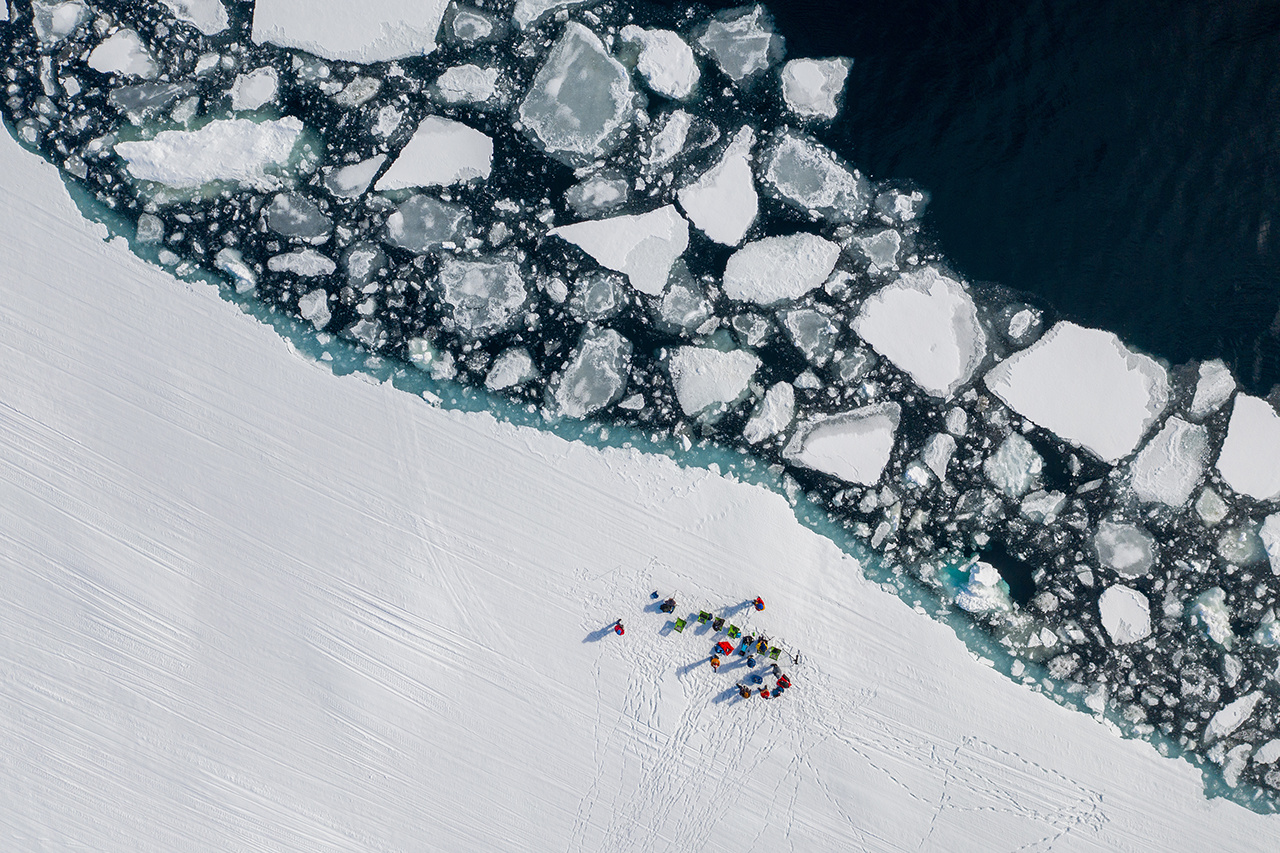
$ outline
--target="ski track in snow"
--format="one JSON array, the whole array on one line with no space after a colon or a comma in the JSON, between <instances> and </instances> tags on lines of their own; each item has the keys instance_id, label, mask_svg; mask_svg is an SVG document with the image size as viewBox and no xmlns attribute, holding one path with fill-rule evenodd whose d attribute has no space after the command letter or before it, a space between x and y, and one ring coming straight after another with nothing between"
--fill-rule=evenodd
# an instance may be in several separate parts
<instances>
[{"instance_id":1,"label":"ski track in snow","mask_svg":"<svg viewBox=\"0 0 1280 853\"><path fill-rule=\"evenodd\" d=\"M1264 849L1280 840L1278 821L1202 795L1198 773L977 665L954 635L861 578L856 562L797 523L782 497L634 451L591 449L475 414L448 413L360 376L337 378L203 287L177 282L100 237L69 203L54 171L0 133L4 278L0 282L0 724L0 833L8 850L675 850L700 845L737 850L1043 850ZM696 624L676 635L648 595L676 589L680 614L706 606L805 651L784 698L741 700L731 688L746 669L737 657L710 671L711 630ZM758 593L770 602L761 615L744 603ZM628 628L623 639L607 630L620 615Z\"/></svg>"}]
</instances>

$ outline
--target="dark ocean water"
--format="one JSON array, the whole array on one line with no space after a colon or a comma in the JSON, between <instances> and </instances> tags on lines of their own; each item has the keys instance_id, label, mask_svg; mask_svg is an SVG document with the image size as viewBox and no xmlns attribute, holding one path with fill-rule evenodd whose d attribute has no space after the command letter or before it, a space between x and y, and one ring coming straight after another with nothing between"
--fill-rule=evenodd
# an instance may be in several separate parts
<instances>
[{"instance_id":1,"label":"dark ocean water","mask_svg":"<svg viewBox=\"0 0 1280 853\"><path fill-rule=\"evenodd\" d=\"M927 222L953 267L974 281L993 281L1034 294L1071 319L1117 331L1128 342L1174 362L1223 356L1248 388L1264 394L1280 379L1280 2L1162 2L1158 0L1099 0L1095 2L993 2L989 0L777 0L770 4L791 56L854 56L845 113L828 139L872 178L908 178L933 193Z\"/></svg>"}]
</instances>

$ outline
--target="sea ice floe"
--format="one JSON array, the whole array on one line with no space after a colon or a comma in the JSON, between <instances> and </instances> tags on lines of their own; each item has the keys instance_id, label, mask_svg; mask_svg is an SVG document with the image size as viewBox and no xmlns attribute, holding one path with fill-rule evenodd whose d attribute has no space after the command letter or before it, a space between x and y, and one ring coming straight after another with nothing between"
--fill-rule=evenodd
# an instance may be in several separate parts
<instances>
[{"instance_id":1,"label":"sea ice floe","mask_svg":"<svg viewBox=\"0 0 1280 853\"><path fill-rule=\"evenodd\" d=\"M1224 520L1229 512L1229 508L1218 493L1211 488L1205 488L1195 502L1194 507L1197 514L1206 526L1212 527Z\"/></svg>"},{"instance_id":2,"label":"sea ice floe","mask_svg":"<svg viewBox=\"0 0 1280 853\"><path fill-rule=\"evenodd\" d=\"M439 284L443 300L451 309L453 319L460 331L467 336L479 338L487 337L512 326L521 316L528 294L519 268L515 262L504 258L488 259L456 259L448 256L442 263L439 275Z\"/></svg>"},{"instance_id":3,"label":"sea ice floe","mask_svg":"<svg viewBox=\"0 0 1280 853\"><path fill-rule=\"evenodd\" d=\"M811 59L793 59L784 65L780 74L783 99L789 109L801 118L833 119L839 113L839 103L852 62L849 58Z\"/></svg>"},{"instance_id":4,"label":"sea ice floe","mask_svg":"<svg viewBox=\"0 0 1280 853\"><path fill-rule=\"evenodd\" d=\"M1280 575L1280 512L1267 517L1262 524L1259 531L1259 536L1265 548L1273 574Z\"/></svg>"},{"instance_id":5,"label":"sea ice floe","mask_svg":"<svg viewBox=\"0 0 1280 853\"><path fill-rule=\"evenodd\" d=\"M448 68L435 79L434 90L438 97L447 104L475 104L487 102L496 94L500 69L491 67L487 68L468 63Z\"/></svg>"},{"instance_id":6,"label":"sea ice floe","mask_svg":"<svg viewBox=\"0 0 1280 853\"><path fill-rule=\"evenodd\" d=\"M696 44L708 53L731 80L739 83L765 70L782 58L784 51L784 39L774 32L771 17L762 5L720 11L703 27Z\"/></svg>"},{"instance_id":7,"label":"sea ice floe","mask_svg":"<svg viewBox=\"0 0 1280 853\"><path fill-rule=\"evenodd\" d=\"M783 452L784 458L791 462L832 476L851 483L870 486L878 483L891 455L901 414L901 407L895 403L881 403L838 414L820 417L799 426Z\"/></svg>"},{"instance_id":8,"label":"sea ice floe","mask_svg":"<svg viewBox=\"0 0 1280 853\"><path fill-rule=\"evenodd\" d=\"M491 390L498 391L524 385L538 376L538 371L528 350L522 347L513 347L502 352L494 361L485 379L485 386Z\"/></svg>"},{"instance_id":9,"label":"sea ice floe","mask_svg":"<svg viewBox=\"0 0 1280 853\"><path fill-rule=\"evenodd\" d=\"M389 245L420 254L436 250L446 245L459 245L472 231L472 220L468 211L459 205L443 202L429 196L415 195L400 204L386 221L384 239Z\"/></svg>"},{"instance_id":10,"label":"sea ice floe","mask_svg":"<svg viewBox=\"0 0 1280 853\"><path fill-rule=\"evenodd\" d=\"M329 257L312 249L304 249L298 251L272 256L267 263L268 269L274 272L286 272L302 277L311 277L332 274L336 269L336 263Z\"/></svg>"},{"instance_id":11,"label":"sea ice floe","mask_svg":"<svg viewBox=\"0 0 1280 853\"><path fill-rule=\"evenodd\" d=\"M633 25L629 25L622 28L619 34L622 41L633 44L639 49L635 67L651 90L661 95L679 100L689 97L696 88L700 78L700 71L692 50L678 34L670 30L646 29Z\"/></svg>"},{"instance_id":12,"label":"sea ice floe","mask_svg":"<svg viewBox=\"0 0 1280 853\"><path fill-rule=\"evenodd\" d=\"M879 193L874 202L875 209L882 219L889 222L906 223L914 221L921 216L929 200L929 194L919 190L908 190L890 189Z\"/></svg>"},{"instance_id":13,"label":"sea ice floe","mask_svg":"<svg viewBox=\"0 0 1280 853\"><path fill-rule=\"evenodd\" d=\"M1235 380L1226 364L1220 358L1201 363L1198 370L1198 379L1188 414L1195 419L1202 419L1217 409L1228 400L1236 388Z\"/></svg>"},{"instance_id":14,"label":"sea ice floe","mask_svg":"<svg viewBox=\"0 0 1280 853\"><path fill-rule=\"evenodd\" d=\"M556 10L568 7L586 5L598 2L598 0L516 0L512 14L512 18L520 29L526 29L540 21L543 17Z\"/></svg>"},{"instance_id":15,"label":"sea ice floe","mask_svg":"<svg viewBox=\"0 0 1280 853\"><path fill-rule=\"evenodd\" d=\"M1203 738L1206 744L1219 740L1231 734L1241 727L1253 714L1264 694L1260 691L1252 691L1228 704L1215 713L1206 727Z\"/></svg>"},{"instance_id":16,"label":"sea ice floe","mask_svg":"<svg viewBox=\"0 0 1280 853\"><path fill-rule=\"evenodd\" d=\"M1226 602L1225 591L1220 587L1212 587L1194 598L1190 610L1192 624L1199 626L1211 640L1224 648L1230 648L1235 640L1231 625L1231 614Z\"/></svg>"},{"instance_id":17,"label":"sea ice floe","mask_svg":"<svg viewBox=\"0 0 1280 853\"><path fill-rule=\"evenodd\" d=\"M1149 357L1132 352L1112 333L1085 328L1066 321L1057 323L1039 341L993 368L984 378L988 388L1021 415L1070 442L1089 450L1108 463L1115 463L1132 452L1148 429L1164 410L1169 398L1169 381L1165 369Z\"/></svg>"},{"instance_id":18,"label":"sea ice floe","mask_svg":"<svg viewBox=\"0 0 1280 853\"><path fill-rule=\"evenodd\" d=\"M656 326L661 330L681 336L690 336L712 316L714 307L704 294L700 286L692 279L683 263L678 261L673 267L665 290L659 300L648 303Z\"/></svg>"},{"instance_id":19,"label":"sea ice floe","mask_svg":"<svg viewBox=\"0 0 1280 853\"><path fill-rule=\"evenodd\" d=\"M1029 494L1022 500L1019 512L1025 518L1036 523L1048 525L1054 523L1066 501L1066 497L1064 493L1057 491L1047 491L1039 490Z\"/></svg>"},{"instance_id":20,"label":"sea ice floe","mask_svg":"<svg viewBox=\"0 0 1280 853\"><path fill-rule=\"evenodd\" d=\"M1093 545L1101 564L1125 578L1136 578L1148 574L1155 562L1156 552L1155 541L1148 532L1133 524L1103 521L1098 526L1093 538Z\"/></svg>"},{"instance_id":21,"label":"sea ice floe","mask_svg":"<svg viewBox=\"0 0 1280 853\"><path fill-rule=\"evenodd\" d=\"M387 155L379 154L365 160L342 167L333 167L326 170L324 184L331 194L339 198L358 198L366 192L370 184L386 160Z\"/></svg>"},{"instance_id":22,"label":"sea ice floe","mask_svg":"<svg viewBox=\"0 0 1280 853\"><path fill-rule=\"evenodd\" d=\"M1267 400L1240 393L1235 400L1223 445L1217 461L1217 467L1225 482L1236 492L1258 500L1267 501L1280 498L1280 416Z\"/></svg>"},{"instance_id":23,"label":"sea ice floe","mask_svg":"<svg viewBox=\"0 0 1280 853\"><path fill-rule=\"evenodd\" d=\"M957 447L957 443L954 437L946 433L936 433L927 440L922 451L921 459L924 464L937 478L939 482L945 482L947 478L947 471L948 467Z\"/></svg>"},{"instance_id":24,"label":"sea ice floe","mask_svg":"<svg viewBox=\"0 0 1280 853\"><path fill-rule=\"evenodd\" d=\"M816 367L823 367L831 361L839 333L839 329L832 319L822 312L810 307L801 307L780 310L777 315L781 326L794 346L798 349L808 362Z\"/></svg>"},{"instance_id":25,"label":"sea ice floe","mask_svg":"<svg viewBox=\"0 0 1280 853\"><path fill-rule=\"evenodd\" d=\"M566 191L565 198L570 207L581 216L592 217L612 210L626 203L629 196L629 183L625 176L611 170L605 170L586 177Z\"/></svg>"},{"instance_id":26,"label":"sea ice floe","mask_svg":"<svg viewBox=\"0 0 1280 853\"><path fill-rule=\"evenodd\" d=\"M234 283L235 289L238 294L244 294L251 293L257 286L257 276L254 270L244 259L240 251L230 247L224 247L215 255L214 262L215 267L228 275Z\"/></svg>"},{"instance_id":27,"label":"sea ice floe","mask_svg":"<svg viewBox=\"0 0 1280 853\"><path fill-rule=\"evenodd\" d=\"M323 59L372 63L428 54L436 50L436 40L449 0L418 0L409 4L399 0L364 0L354 3L343 0L257 0L254 5L252 31L253 41L300 49Z\"/></svg>"},{"instance_id":28,"label":"sea ice floe","mask_svg":"<svg viewBox=\"0 0 1280 853\"><path fill-rule=\"evenodd\" d=\"M114 108L124 114L130 123L140 125L156 117L181 97L193 91L194 87L187 81L179 83L140 83L114 87L108 96L108 103Z\"/></svg>"},{"instance_id":29,"label":"sea ice floe","mask_svg":"<svg viewBox=\"0 0 1280 853\"><path fill-rule=\"evenodd\" d=\"M631 342L613 329L588 325L582 334L578 344L560 372L553 376L548 386L548 399L552 415L561 415L580 419L603 409L620 399L629 377L632 348Z\"/></svg>"},{"instance_id":30,"label":"sea ice floe","mask_svg":"<svg viewBox=\"0 0 1280 853\"><path fill-rule=\"evenodd\" d=\"M628 71L607 52L597 35L581 24L571 21L547 55L518 111L519 117L529 138L551 156L573 165L582 165L610 152L630 121L637 100Z\"/></svg>"},{"instance_id":31,"label":"sea ice floe","mask_svg":"<svg viewBox=\"0 0 1280 853\"><path fill-rule=\"evenodd\" d=\"M688 225L671 204L645 214L620 216L583 222L554 228L549 233L579 247L604 267L625 274L633 287L640 292L655 296L661 295L673 265L688 246Z\"/></svg>"},{"instance_id":32,"label":"sea ice floe","mask_svg":"<svg viewBox=\"0 0 1280 853\"><path fill-rule=\"evenodd\" d=\"M278 89L278 73L274 68L267 66L237 76L231 88L232 111L253 111L275 100Z\"/></svg>"},{"instance_id":33,"label":"sea ice floe","mask_svg":"<svg viewBox=\"0 0 1280 853\"><path fill-rule=\"evenodd\" d=\"M648 142L645 164L649 169L659 169L674 159L683 150L693 123L693 115L683 110L674 110L656 123L657 128Z\"/></svg>"},{"instance_id":34,"label":"sea ice floe","mask_svg":"<svg viewBox=\"0 0 1280 853\"><path fill-rule=\"evenodd\" d=\"M327 239L332 230L332 220L321 210L317 204L301 193L289 192L276 194L264 208L263 215L265 223L270 230L279 235L318 243Z\"/></svg>"},{"instance_id":35,"label":"sea ice floe","mask_svg":"<svg viewBox=\"0 0 1280 853\"><path fill-rule=\"evenodd\" d=\"M310 291L299 297L298 302L299 313L302 318L312 323L317 330L323 330L331 319L331 313L328 306L329 295L325 290L318 288Z\"/></svg>"},{"instance_id":36,"label":"sea ice floe","mask_svg":"<svg viewBox=\"0 0 1280 853\"><path fill-rule=\"evenodd\" d=\"M280 170L287 166L303 129L302 123L294 116L281 119L260 123L247 119L216 120L195 131L169 130L158 132L153 139L121 142L115 145L114 151L127 162L130 175L136 179L156 182L180 189L194 189L215 181L237 182L260 190L271 190L283 183L278 175L269 173L268 169Z\"/></svg>"},{"instance_id":37,"label":"sea ice floe","mask_svg":"<svg viewBox=\"0 0 1280 853\"><path fill-rule=\"evenodd\" d=\"M192 24L202 33L207 36L216 34L226 29L229 24L227 12L221 0L161 0L173 13L177 19Z\"/></svg>"},{"instance_id":38,"label":"sea ice floe","mask_svg":"<svg viewBox=\"0 0 1280 853\"><path fill-rule=\"evenodd\" d=\"M667 365L680 407L687 416L715 415L742 399L746 394L750 382L761 363L758 357L744 350L720 351L709 347L686 346L677 348L668 356Z\"/></svg>"},{"instance_id":39,"label":"sea ice floe","mask_svg":"<svg viewBox=\"0 0 1280 853\"><path fill-rule=\"evenodd\" d=\"M1189 423L1177 417L1171 417L1162 428L1135 456L1130 469L1131 482L1136 498L1145 503L1161 503L1175 508L1182 507L1199 484L1204 474L1208 444L1208 431L1202 426Z\"/></svg>"},{"instance_id":40,"label":"sea ice floe","mask_svg":"<svg viewBox=\"0 0 1280 853\"><path fill-rule=\"evenodd\" d=\"M867 213L871 198L870 182L859 173L839 160L831 150L813 140L789 130L778 133L762 158L761 179L787 204L830 222L849 223L860 221Z\"/></svg>"},{"instance_id":41,"label":"sea ice floe","mask_svg":"<svg viewBox=\"0 0 1280 853\"><path fill-rule=\"evenodd\" d=\"M792 384L784 382L779 382L771 386L765 395L755 407L743 430L743 438L750 443L755 444L782 433L790 426L795 414L795 393Z\"/></svg>"},{"instance_id":42,"label":"sea ice floe","mask_svg":"<svg viewBox=\"0 0 1280 853\"><path fill-rule=\"evenodd\" d=\"M413 136L375 186L377 192L421 187L446 186L490 177L494 144L489 136L460 122L432 115L422 119Z\"/></svg>"},{"instance_id":43,"label":"sea ice floe","mask_svg":"<svg viewBox=\"0 0 1280 853\"><path fill-rule=\"evenodd\" d=\"M758 215L758 195L755 187L750 163L751 151L755 143L755 133L749 126L743 126L732 139L719 162L695 181L679 190L677 197L680 205L692 223L714 241L731 246L737 245L745 236Z\"/></svg>"},{"instance_id":44,"label":"sea ice floe","mask_svg":"<svg viewBox=\"0 0 1280 853\"><path fill-rule=\"evenodd\" d=\"M105 74L113 73L118 75L150 79L158 74L158 67L149 50L136 31L126 28L117 30L93 49L88 58L88 65L93 69Z\"/></svg>"},{"instance_id":45,"label":"sea ice floe","mask_svg":"<svg viewBox=\"0 0 1280 853\"><path fill-rule=\"evenodd\" d=\"M822 284L831 273L840 254L840 246L815 234L803 233L770 237L746 244L729 258L723 278L724 292L732 299L770 305L798 299Z\"/></svg>"},{"instance_id":46,"label":"sea ice floe","mask_svg":"<svg viewBox=\"0 0 1280 853\"><path fill-rule=\"evenodd\" d=\"M41 44L48 46L56 44L72 34L89 16L88 6L78 0L68 0L68 2L57 2L57 0L32 0L33 28Z\"/></svg>"},{"instance_id":47,"label":"sea ice floe","mask_svg":"<svg viewBox=\"0 0 1280 853\"><path fill-rule=\"evenodd\" d=\"M985 562L976 561L969 567L967 580L958 590L956 596L956 605L969 612L977 614L986 614L996 612L1006 612L1013 609L1006 584L995 567Z\"/></svg>"},{"instance_id":48,"label":"sea ice floe","mask_svg":"<svg viewBox=\"0 0 1280 853\"><path fill-rule=\"evenodd\" d=\"M986 355L986 336L978 319L975 304L963 286L931 266L901 276L866 299L853 325L854 331L877 351L910 376L914 382L932 396L946 399L969 381Z\"/></svg>"},{"instance_id":49,"label":"sea ice floe","mask_svg":"<svg viewBox=\"0 0 1280 853\"><path fill-rule=\"evenodd\" d=\"M1103 626L1113 642L1118 645L1130 644L1142 640L1150 635L1151 629L1149 602L1146 596L1140 592L1127 586L1117 584L1107 588L1098 599L1098 605Z\"/></svg>"},{"instance_id":50,"label":"sea ice floe","mask_svg":"<svg viewBox=\"0 0 1280 853\"><path fill-rule=\"evenodd\" d=\"M1017 433L1012 433L984 463L984 471L988 479L1002 494L1011 499L1020 498L1036 486L1043 468L1043 459L1026 438Z\"/></svg>"}]
</instances>

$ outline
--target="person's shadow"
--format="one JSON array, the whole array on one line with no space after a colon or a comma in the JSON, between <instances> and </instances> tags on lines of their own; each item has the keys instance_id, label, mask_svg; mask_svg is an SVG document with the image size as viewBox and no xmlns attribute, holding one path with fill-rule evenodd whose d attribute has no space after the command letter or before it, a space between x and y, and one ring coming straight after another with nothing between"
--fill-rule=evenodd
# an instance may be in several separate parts
<instances>
[{"instance_id":1,"label":"person's shadow","mask_svg":"<svg viewBox=\"0 0 1280 853\"><path fill-rule=\"evenodd\" d=\"M597 642L606 637L610 634L614 633L614 625L617 623L610 623L609 625L591 632L583 640L584 644Z\"/></svg>"},{"instance_id":2,"label":"person's shadow","mask_svg":"<svg viewBox=\"0 0 1280 853\"><path fill-rule=\"evenodd\" d=\"M719 704L736 699L740 701L743 700L736 685L727 689L714 697L713 696L712 703Z\"/></svg>"}]
</instances>

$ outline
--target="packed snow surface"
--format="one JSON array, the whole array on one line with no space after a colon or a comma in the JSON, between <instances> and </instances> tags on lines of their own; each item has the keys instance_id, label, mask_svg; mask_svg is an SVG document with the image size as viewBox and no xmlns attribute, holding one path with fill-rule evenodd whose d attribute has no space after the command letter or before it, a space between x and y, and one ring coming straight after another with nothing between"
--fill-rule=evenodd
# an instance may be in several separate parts
<instances>
[{"instance_id":1,"label":"packed snow surface","mask_svg":"<svg viewBox=\"0 0 1280 853\"><path fill-rule=\"evenodd\" d=\"M193 189L215 181L233 181L263 190L279 186L280 179L266 171L271 168L279 169L287 165L303 128L302 123L293 116L261 123L246 119L216 120L195 131L166 130L156 134L153 139L121 142L115 145L114 151L127 162L130 175L136 179L154 181L174 188Z\"/></svg>"},{"instance_id":2,"label":"packed snow surface","mask_svg":"<svg viewBox=\"0 0 1280 853\"><path fill-rule=\"evenodd\" d=\"M435 186L445 186L490 177L493 156L493 142L489 136L460 122L432 115L423 118L413 136L375 186L375 190L382 191Z\"/></svg>"},{"instance_id":3,"label":"packed snow surface","mask_svg":"<svg viewBox=\"0 0 1280 853\"><path fill-rule=\"evenodd\" d=\"M935 397L948 398L969 381L986 354L986 336L978 320L975 304L963 286L931 266L921 270L900 275L896 281L880 289L865 301L853 325L854 331L880 353L909 375L924 390Z\"/></svg>"},{"instance_id":4,"label":"packed snow surface","mask_svg":"<svg viewBox=\"0 0 1280 853\"><path fill-rule=\"evenodd\" d=\"M1280 416L1267 400L1240 393L1235 400L1225 439L1217 461L1217 468L1228 485L1237 492L1259 500L1274 500L1280 497Z\"/></svg>"},{"instance_id":5,"label":"packed snow surface","mask_svg":"<svg viewBox=\"0 0 1280 853\"><path fill-rule=\"evenodd\" d=\"M625 215L573 224L552 229L549 233L579 247L603 266L626 275L632 286L640 292L655 296L662 294L673 264L687 248L689 239L688 225L671 204L657 210L637 215Z\"/></svg>"},{"instance_id":6,"label":"packed snow surface","mask_svg":"<svg viewBox=\"0 0 1280 853\"><path fill-rule=\"evenodd\" d=\"M1127 586L1117 584L1107 588L1100 596L1098 602L1103 626L1114 643L1121 645L1133 643L1143 639L1150 635L1151 629L1149 602L1146 596L1140 592Z\"/></svg>"},{"instance_id":7,"label":"packed snow surface","mask_svg":"<svg viewBox=\"0 0 1280 853\"><path fill-rule=\"evenodd\" d=\"M755 143L755 132L749 127L745 126L738 131L718 163L694 182L680 190L677 195L680 205L693 223L711 239L724 245L735 246L743 239L757 217L759 204L750 162L751 151Z\"/></svg>"},{"instance_id":8,"label":"packed snow surface","mask_svg":"<svg viewBox=\"0 0 1280 853\"><path fill-rule=\"evenodd\" d=\"M974 660L949 627L919 616L863 575L861 562L797 521L783 496L632 449L596 449L480 414L444 411L388 384L334 374L203 285L181 285L79 216L54 169L4 137L0 138L0 227L11 238L0 242L0 400L0 505L5 508L0 606L0 742L14 746L0 765L8 846L17 849L217 851L232 837L245 848L318 852L378 849L505 850L649 849L657 838L709 837L726 849L868 849L1272 850L1280 841L1276 819L1204 796L1198 770L1054 704ZM643 611L651 590L677 590L681 608L731 606L762 593L769 607L754 624L806 653L786 697L737 703L731 674L713 677L698 639L662 631L667 620ZM622 616L626 637L605 630Z\"/></svg>"},{"instance_id":9,"label":"packed snow surface","mask_svg":"<svg viewBox=\"0 0 1280 853\"><path fill-rule=\"evenodd\" d=\"M840 254L840 246L815 234L803 233L765 238L747 244L733 254L728 260L723 278L724 293L733 299L767 305L798 299L822 284L831 273Z\"/></svg>"},{"instance_id":10,"label":"packed snow surface","mask_svg":"<svg viewBox=\"0 0 1280 853\"><path fill-rule=\"evenodd\" d=\"M1002 362L986 374L985 381L990 390L1021 415L1070 442L1091 451L1105 461L1113 464L1132 452L1168 403L1169 383L1165 369L1149 357L1131 352L1113 333L1082 327L1066 321L1057 323L1037 343Z\"/></svg>"},{"instance_id":11,"label":"packed snow surface","mask_svg":"<svg viewBox=\"0 0 1280 853\"><path fill-rule=\"evenodd\" d=\"M746 394L748 385L761 363L755 355L742 349L725 352L707 347L687 346L677 348L669 357L668 369L682 410L689 416L696 416L710 409L734 403Z\"/></svg>"},{"instance_id":12,"label":"packed snow surface","mask_svg":"<svg viewBox=\"0 0 1280 853\"><path fill-rule=\"evenodd\" d=\"M128 76L150 79L156 76L158 68L148 49L136 31L124 28L116 31L93 49L88 58L88 63L91 68L102 73L112 73Z\"/></svg>"},{"instance_id":13,"label":"packed snow surface","mask_svg":"<svg viewBox=\"0 0 1280 853\"><path fill-rule=\"evenodd\" d=\"M623 41L634 43L639 47L636 68L653 92L678 100L685 99L693 93L700 79L700 71L692 50L679 34L669 30L655 29L644 29L632 24L622 28L619 34Z\"/></svg>"},{"instance_id":14,"label":"packed snow surface","mask_svg":"<svg viewBox=\"0 0 1280 853\"><path fill-rule=\"evenodd\" d=\"M793 59L784 65L780 74L783 98L788 108L797 115L805 118L834 119L839 111L839 102L852 62L849 58L811 59Z\"/></svg>"},{"instance_id":15,"label":"packed snow surface","mask_svg":"<svg viewBox=\"0 0 1280 853\"><path fill-rule=\"evenodd\" d=\"M855 484L876 485L891 455L901 413L901 407L895 403L884 403L864 407L853 411L822 417L800 426L783 452L784 459Z\"/></svg>"},{"instance_id":16,"label":"packed snow surface","mask_svg":"<svg viewBox=\"0 0 1280 853\"><path fill-rule=\"evenodd\" d=\"M193 24L203 35L213 35L226 29L229 24L227 12L221 0L162 0L178 19Z\"/></svg>"},{"instance_id":17,"label":"packed snow surface","mask_svg":"<svg viewBox=\"0 0 1280 853\"><path fill-rule=\"evenodd\" d=\"M1202 426L1172 416L1162 428L1135 457L1131 469L1132 487L1139 500L1149 503L1159 502L1172 507L1183 507L1199 484L1204 474L1208 444L1208 431Z\"/></svg>"},{"instance_id":18,"label":"packed snow surface","mask_svg":"<svg viewBox=\"0 0 1280 853\"><path fill-rule=\"evenodd\" d=\"M437 36L449 0L359 0L257 0L254 5L252 37L258 43L268 42L283 47L300 49L325 59L372 63L428 54L435 50Z\"/></svg>"}]
</instances>

